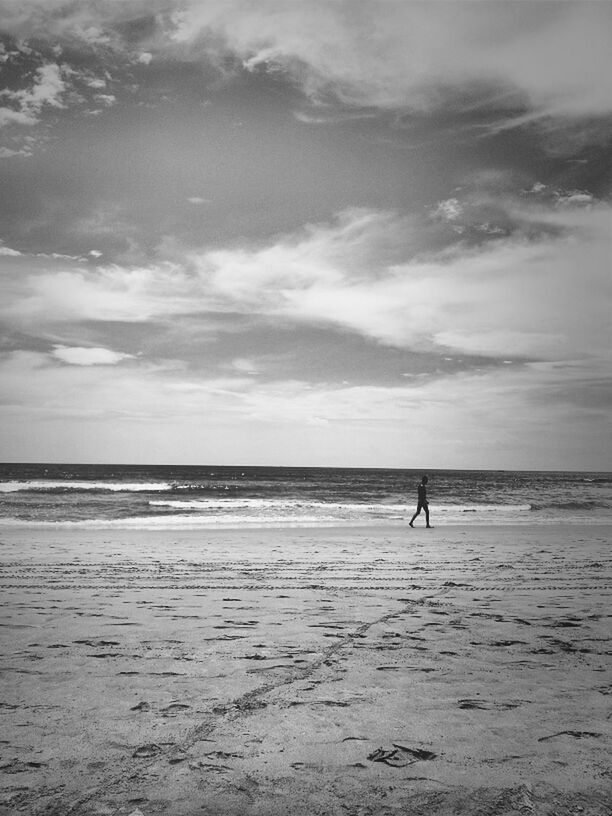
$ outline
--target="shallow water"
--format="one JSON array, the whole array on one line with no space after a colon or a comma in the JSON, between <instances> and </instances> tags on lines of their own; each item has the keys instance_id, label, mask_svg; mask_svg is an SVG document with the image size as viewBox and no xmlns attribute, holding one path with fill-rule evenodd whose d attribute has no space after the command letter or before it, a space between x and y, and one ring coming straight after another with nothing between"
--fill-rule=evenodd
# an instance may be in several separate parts
<instances>
[{"instance_id":1,"label":"shallow water","mask_svg":"<svg viewBox=\"0 0 612 816\"><path fill-rule=\"evenodd\" d=\"M416 490L423 472L414 470L303 468L15 464L0 466L0 524L7 526L60 526L157 528L237 526L351 526L365 524L406 524L416 505ZM433 523L461 525L535 523L604 523L612 520L612 473L485 471L429 471L428 495Z\"/></svg>"}]
</instances>

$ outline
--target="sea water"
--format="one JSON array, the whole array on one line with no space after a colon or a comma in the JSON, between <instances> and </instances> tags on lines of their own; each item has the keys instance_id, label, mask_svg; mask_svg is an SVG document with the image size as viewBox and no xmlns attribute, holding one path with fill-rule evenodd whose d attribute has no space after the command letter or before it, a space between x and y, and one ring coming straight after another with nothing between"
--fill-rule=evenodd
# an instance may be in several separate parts
<instances>
[{"instance_id":1,"label":"sea water","mask_svg":"<svg viewBox=\"0 0 612 816\"><path fill-rule=\"evenodd\" d=\"M417 487L423 474L422 470L262 467L18 464L0 464L0 526L23 527L80 527L161 529L229 527L403 525L409 521L416 506ZM428 494L432 525L448 525L584 523L597 524L612 522L612 473L429 470ZM424 523L423 513L416 523Z\"/></svg>"}]
</instances>

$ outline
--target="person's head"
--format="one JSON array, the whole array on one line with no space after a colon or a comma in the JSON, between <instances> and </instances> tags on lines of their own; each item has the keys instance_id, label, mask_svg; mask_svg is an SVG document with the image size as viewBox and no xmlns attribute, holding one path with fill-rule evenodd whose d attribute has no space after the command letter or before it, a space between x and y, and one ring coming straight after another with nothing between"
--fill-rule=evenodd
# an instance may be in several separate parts
<instances>
[{"instance_id":1,"label":"person's head","mask_svg":"<svg viewBox=\"0 0 612 816\"><path fill-rule=\"evenodd\" d=\"M428 475L427 477L426 475L422 477L422 484L425 485L428 483Z\"/></svg>"}]
</instances>

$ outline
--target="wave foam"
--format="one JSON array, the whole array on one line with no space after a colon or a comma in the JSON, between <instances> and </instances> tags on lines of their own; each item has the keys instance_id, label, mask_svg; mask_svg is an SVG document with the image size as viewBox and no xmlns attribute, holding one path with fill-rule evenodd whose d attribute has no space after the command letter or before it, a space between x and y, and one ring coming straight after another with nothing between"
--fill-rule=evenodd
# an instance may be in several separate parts
<instances>
[{"instance_id":1,"label":"wave foam","mask_svg":"<svg viewBox=\"0 0 612 816\"><path fill-rule=\"evenodd\" d=\"M209 499L177 500L151 500L147 503L151 506L168 507L178 509L218 509L230 508L234 510L249 509L286 509L290 511L304 509L342 510L360 512L407 512L413 509L413 503L364 503L354 502L350 503L313 501L296 499L232 498L211 498ZM473 504L467 505L457 504L437 505L432 505L432 512L441 513L457 513L474 512L488 514L529 511L532 505Z\"/></svg>"}]
</instances>

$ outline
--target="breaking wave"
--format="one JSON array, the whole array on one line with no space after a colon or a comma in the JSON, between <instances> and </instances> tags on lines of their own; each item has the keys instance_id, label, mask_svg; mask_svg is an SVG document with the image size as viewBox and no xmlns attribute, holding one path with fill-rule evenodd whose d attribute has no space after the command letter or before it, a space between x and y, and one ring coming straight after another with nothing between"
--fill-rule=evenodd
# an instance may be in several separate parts
<instances>
[{"instance_id":1,"label":"breaking wave","mask_svg":"<svg viewBox=\"0 0 612 816\"><path fill-rule=\"evenodd\" d=\"M174 485L164 482L134 482L80 481L54 480L30 480L28 481L12 481L0 482L0 493L28 492L61 493L87 491L132 492L160 492L174 490Z\"/></svg>"}]
</instances>

